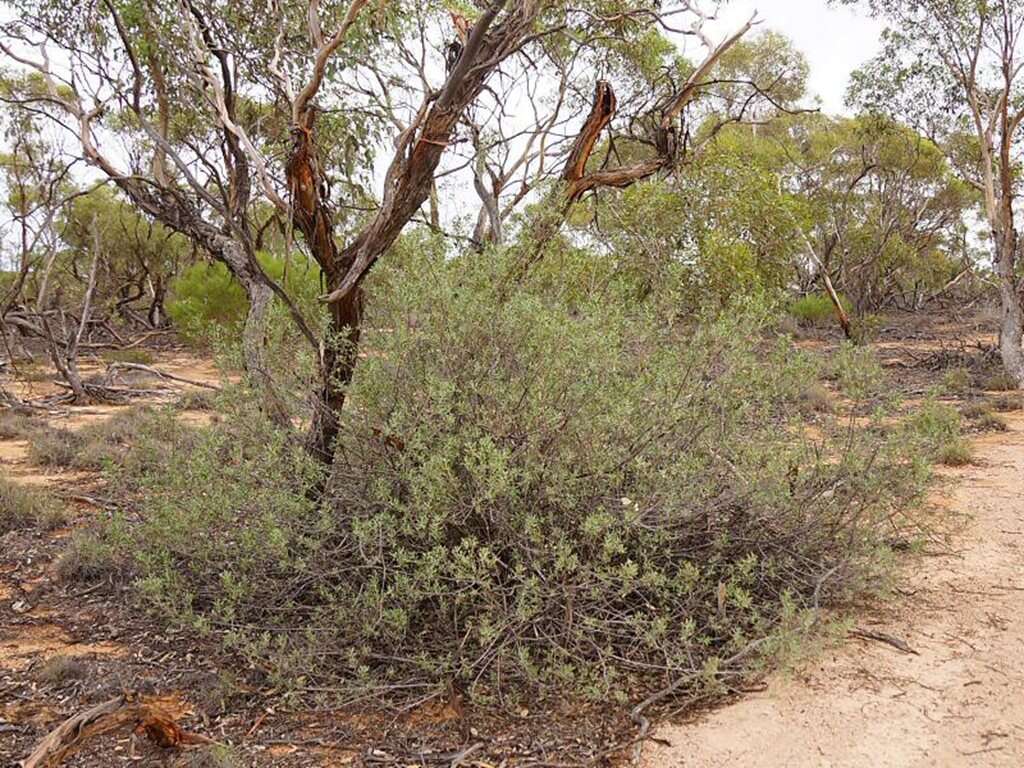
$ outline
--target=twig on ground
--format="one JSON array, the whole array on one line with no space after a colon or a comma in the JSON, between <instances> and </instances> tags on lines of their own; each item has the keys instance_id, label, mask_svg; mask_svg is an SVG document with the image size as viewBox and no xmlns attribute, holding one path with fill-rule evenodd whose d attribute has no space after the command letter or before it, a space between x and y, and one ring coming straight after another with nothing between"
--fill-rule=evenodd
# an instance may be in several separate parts
<instances>
[{"instance_id":1,"label":"twig on ground","mask_svg":"<svg viewBox=\"0 0 1024 768\"><path fill-rule=\"evenodd\" d=\"M853 629L849 632L850 636L880 642L889 645L906 654L920 655L918 651L909 646L906 642L885 632L858 627Z\"/></svg>"}]
</instances>

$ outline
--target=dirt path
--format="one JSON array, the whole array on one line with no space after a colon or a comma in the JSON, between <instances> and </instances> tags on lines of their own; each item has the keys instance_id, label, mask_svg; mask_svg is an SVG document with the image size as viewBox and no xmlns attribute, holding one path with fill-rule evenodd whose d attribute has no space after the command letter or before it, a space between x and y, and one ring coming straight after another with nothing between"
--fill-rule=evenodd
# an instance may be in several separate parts
<instances>
[{"instance_id":1,"label":"dirt path","mask_svg":"<svg viewBox=\"0 0 1024 768\"><path fill-rule=\"evenodd\" d=\"M1024 418L1019 413L1010 419L1010 432L985 436L976 442L976 465L955 472L940 501L974 518L954 543L955 553L916 561L904 587L909 596L861 620L862 625L904 638L920 655L903 654L883 644L852 640L795 675L772 680L766 690L711 713L692 724L663 727L659 733L671 746L651 746L645 753L645 768L756 766L760 768L919 768L1024 765Z\"/></svg>"}]
</instances>

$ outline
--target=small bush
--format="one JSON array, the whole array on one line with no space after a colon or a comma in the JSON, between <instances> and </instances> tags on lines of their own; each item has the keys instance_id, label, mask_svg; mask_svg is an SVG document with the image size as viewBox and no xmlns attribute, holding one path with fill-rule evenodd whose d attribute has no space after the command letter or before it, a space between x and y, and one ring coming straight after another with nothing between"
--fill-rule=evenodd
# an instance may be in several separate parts
<instances>
[{"instance_id":1,"label":"small bush","mask_svg":"<svg viewBox=\"0 0 1024 768\"><path fill-rule=\"evenodd\" d=\"M6 479L0 478L0 535L14 530L32 527L38 527L44 530L51 530L63 524L66 518L55 499L44 491Z\"/></svg>"},{"instance_id":2,"label":"small bush","mask_svg":"<svg viewBox=\"0 0 1024 768\"><path fill-rule=\"evenodd\" d=\"M951 394L964 394L970 392L973 386L973 377L968 369L962 367L958 367L947 370L943 375L942 384L944 389Z\"/></svg>"},{"instance_id":3,"label":"small bush","mask_svg":"<svg viewBox=\"0 0 1024 768\"><path fill-rule=\"evenodd\" d=\"M832 325L837 323L835 307L830 297L824 293L807 294L789 303L788 313L802 325L815 327ZM846 297L840 295L840 302L849 315L852 310L852 305Z\"/></svg>"},{"instance_id":4,"label":"small bush","mask_svg":"<svg viewBox=\"0 0 1024 768\"><path fill-rule=\"evenodd\" d=\"M888 391L888 381L873 350L847 342L844 342L829 364L831 377L836 381L839 389L844 395L859 400L873 399Z\"/></svg>"},{"instance_id":5,"label":"small bush","mask_svg":"<svg viewBox=\"0 0 1024 768\"><path fill-rule=\"evenodd\" d=\"M129 462L157 460L153 452L159 452L160 440L149 441L151 451L136 453L131 450L137 436L143 433L159 432L163 437L169 439L180 431L186 433L188 428L176 422L172 413L160 411L144 406L137 406L120 411L107 419L88 424L76 431L59 428L51 428L36 432L30 437L29 458L39 465L94 471Z\"/></svg>"},{"instance_id":6,"label":"small bush","mask_svg":"<svg viewBox=\"0 0 1024 768\"><path fill-rule=\"evenodd\" d=\"M0 440L15 439L24 439L31 435L34 431L40 428L41 421L35 417L9 409L0 410Z\"/></svg>"},{"instance_id":7,"label":"small bush","mask_svg":"<svg viewBox=\"0 0 1024 768\"><path fill-rule=\"evenodd\" d=\"M992 411L989 406L985 401L977 400L964 405L961 409L961 414L965 419L972 420L977 419Z\"/></svg>"},{"instance_id":8,"label":"small bush","mask_svg":"<svg viewBox=\"0 0 1024 768\"><path fill-rule=\"evenodd\" d=\"M989 412L981 415L976 419L975 426L982 431L988 431L1003 432L1008 431L1009 426L1006 420L997 414Z\"/></svg>"},{"instance_id":9,"label":"small bush","mask_svg":"<svg viewBox=\"0 0 1024 768\"><path fill-rule=\"evenodd\" d=\"M1024 407L1024 398L1020 395L1003 395L991 398L990 402L992 410L999 412L1010 412L1020 410Z\"/></svg>"},{"instance_id":10,"label":"small bush","mask_svg":"<svg viewBox=\"0 0 1024 768\"><path fill-rule=\"evenodd\" d=\"M833 398L827 387L816 381L807 385L800 394L800 406L802 411L807 414L818 413L831 413L834 409Z\"/></svg>"},{"instance_id":11,"label":"small bush","mask_svg":"<svg viewBox=\"0 0 1024 768\"><path fill-rule=\"evenodd\" d=\"M69 538L66 548L56 562L56 571L58 579L65 582L95 582L115 575L123 570L123 564L118 555L116 539L111 536L111 531L106 531L102 537L94 531L80 529L74 531Z\"/></svg>"},{"instance_id":12,"label":"small bush","mask_svg":"<svg viewBox=\"0 0 1024 768\"><path fill-rule=\"evenodd\" d=\"M979 431L1007 431L1009 427L1008 422L993 409L999 404L992 401L977 401L964 406L961 410L962 416L970 422L972 427Z\"/></svg>"},{"instance_id":13,"label":"small bush","mask_svg":"<svg viewBox=\"0 0 1024 768\"><path fill-rule=\"evenodd\" d=\"M183 393L175 404L175 409L182 410L213 411L216 407L216 395L211 391L195 389Z\"/></svg>"},{"instance_id":14,"label":"small bush","mask_svg":"<svg viewBox=\"0 0 1024 768\"><path fill-rule=\"evenodd\" d=\"M877 339L885 323L885 317L877 314L866 314L852 319L852 336L854 341L858 344L866 344Z\"/></svg>"},{"instance_id":15,"label":"small bush","mask_svg":"<svg viewBox=\"0 0 1024 768\"><path fill-rule=\"evenodd\" d=\"M143 405L119 411L107 419L91 423L81 428L76 435L81 445L72 463L73 468L87 470L100 470L107 466L123 463L126 458L136 436L150 425L158 418L157 411Z\"/></svg>"},{"instance_id":16,"label":"small bush","mask_svg":"<svg viewBox=\"0 0 1024 768\"><path fill-rule=\"evenodd\" d=\"M31 461L39 466L68 468L73 466L83 445L81 437L74 432L63 428L47 428L37 431L30 436L29 441L28 455Z\"/></svg>"},{"instance_id":17,"label":"small bush","mask_svg":"<svg viewBox=\"0 0 1024 768\"><path fill-rule=\"evenodd\" d=\"M970 444L962 435L960 414L950 406L929 400L908 419L909 428L920 442L926 452L938 463L954 466L960 466L971 462L972 451Z\"/></svg>"},{"instance_id":18,"label":"small bush","mask_svg":"<svg viewBox=\"0 0 1024 768\"><path fill-rule=\"evenodd\" d=\"M973 458L973 453L969 444L964 440L960 440L945 444L938 448L934 459L941 464L954 467L959 467L967 465L971 463Z\"/></svg>"}]
</instances>

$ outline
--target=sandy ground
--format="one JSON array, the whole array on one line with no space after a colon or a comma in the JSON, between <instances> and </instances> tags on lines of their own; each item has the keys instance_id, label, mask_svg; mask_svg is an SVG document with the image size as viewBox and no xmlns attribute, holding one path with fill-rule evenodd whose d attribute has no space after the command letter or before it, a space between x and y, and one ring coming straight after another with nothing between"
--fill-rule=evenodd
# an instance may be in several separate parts
<instances>
[{"instance_id":1,"label":"sandy ground","mask_svg":"<svg viewBox=\"0 0 1024 768\"><path fill-rule=\"evenodd\" d=\"M906 597L860 620L860 625L904 639L919 655L904 654L882 643L852 639L799 672L771 680L765 692L749 695L690 724L663 726L658 734L672 746L651 746L645 751L644 768L756 766L762 768L907 768L1024 766L1024 416L1010 417L1010 431L976 440L976 464L951 475L939 502L971 517L968 527L952 542L956 552L915 560L903 586Z\"/></svg>"}]
</instances>

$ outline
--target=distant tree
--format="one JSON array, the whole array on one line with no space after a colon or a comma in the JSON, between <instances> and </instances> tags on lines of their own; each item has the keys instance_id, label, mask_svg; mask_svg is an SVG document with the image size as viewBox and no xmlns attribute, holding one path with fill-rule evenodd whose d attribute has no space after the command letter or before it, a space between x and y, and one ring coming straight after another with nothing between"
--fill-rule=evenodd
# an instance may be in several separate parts
<instances>
[{"instance_id":1,"label":"distant tree","mask_svg":"<svg viewBox=\"0 0 1024 768\"><path fill-rule=\"evenodd\" d=\"M911 124L941 147L968 182L980 192L993 247L993 261L998 276L1002 310L1000 353L1008 373L1024 388L1024 316L1019 269L1019 239L1016 224L1016 206L1020 188L1021 124L1024 120L1024 48L1024 0L840 0L847 5L860 5L889 22L879 55L855 76L851 89L851 100L863 107L883 111Z\"/></svg>"},{"instance_id":2,"label":"distant tree","mask_svg":"<svg viewBox=\"0 0 1024 768\"><path fill-rule=\"evenodd\" d=\"M798 212L801 234L814 254L806 274L808 284L827 274L861 314L896 307L916 309L928 298L937 293L965 267L963 248L966 212L977 202L973 190L957 177L935 143L911 129L885 118L866 116L854 119L836 119L819 116L764 132L776 140L786 163L781 171L785 188L802 200Z\"/></svg>"},{"instance_id":3,"label":"distant tree","mask_svg":"<svg viewBox=\"0 0 1024 768\"><path fill-rule=\"evenodd\" d=\"M163 326L166 321L165 301L172 278L184 268L193 250L188 240L160 223L143 216L136 209L107 187L101 187L88 195L77 198L66 207L61 228L61 237L67 248L66 259L77 276L78 257L88 258L94 245L93 228L97 226L103 234L101 266L102 279L97 288L97 306L105 306L125 324L153 329Z\"/></svg>"}]
</instances>

